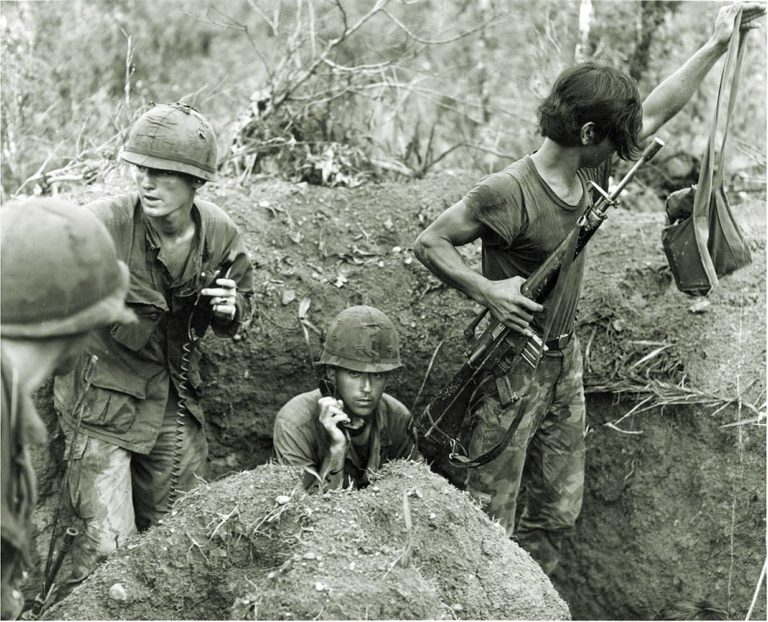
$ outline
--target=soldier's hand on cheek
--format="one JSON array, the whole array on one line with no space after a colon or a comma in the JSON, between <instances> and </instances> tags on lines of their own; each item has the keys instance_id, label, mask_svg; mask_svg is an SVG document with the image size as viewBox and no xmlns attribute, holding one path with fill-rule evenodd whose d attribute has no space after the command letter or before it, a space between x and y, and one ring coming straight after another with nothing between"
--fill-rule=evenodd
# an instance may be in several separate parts
<instances>
[{"instance_id":1,"label":"soldier's hand on cheek","mask_svg":"<svg viewBox=\"0 0 768 622\"><path fill-rule=\"evenodd\" d=\"M351 421L348 416L343 410L343 402L330 397L323 397L318 400L320 407L319 420L328 434L331 442L331 446L342 448L347 444L347 438L339 424Z\"/></svg>"}]
</instances>

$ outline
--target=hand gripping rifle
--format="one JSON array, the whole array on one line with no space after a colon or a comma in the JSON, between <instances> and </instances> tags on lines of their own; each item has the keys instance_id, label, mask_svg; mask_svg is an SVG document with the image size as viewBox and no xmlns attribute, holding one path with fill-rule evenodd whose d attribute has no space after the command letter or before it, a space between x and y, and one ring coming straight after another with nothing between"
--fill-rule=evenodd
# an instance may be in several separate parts
<instances>
[{"instance_id":1,"label":"hand gripping rifle","mask_svg":"<svg viewBox=\"0 0 768 622\"><path fill-rule=\"evenodd\" d=\"M460 440L465 428L465 418L481 382L489 372L494 375L500 401L504 407L520 399L512 390L508 380L510 373L526 373L536 368L545 349L546 331L544 336L536 334L529 338L514 331L494 318L478 339L467 361L429 404L417 419L416 423L420 438L420 449L425 456L435 460L447 457L448 462L452 467L473 468L489 462L498 456L511 439L520 423L524 409L519 410L502 440L488 452L476 458L469 458ZM581 216L575 227L544 262L530 275L521 288L521 293L535 302L541 302L554 290L561 272L566 273L574 259L579 255L606 217L605 212L617 202L617 198L634 176L639 168L653 157L664 144L660 139L654 138L641 157L612 191L608 193L593 182L589 182L602 197ZM475 329L486 313L487 308L472 321L464 333L470 340L474 337Z\"/></svg>"}]
</instances>

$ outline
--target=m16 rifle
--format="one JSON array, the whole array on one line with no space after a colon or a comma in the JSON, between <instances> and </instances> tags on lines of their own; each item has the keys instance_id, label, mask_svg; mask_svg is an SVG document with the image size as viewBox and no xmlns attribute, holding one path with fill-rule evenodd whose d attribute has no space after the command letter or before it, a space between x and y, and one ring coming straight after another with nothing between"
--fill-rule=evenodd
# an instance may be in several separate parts
<instances>
[{"instance_id":1,"label":"m16 rifle","mask_svg":"<svg viewBox=\"0 0 768 622\"><path fill-rule=\"evenodd\" d=\"M536 368L545 349L546 334L529 337L516 332L493 317L488 326L476 341L474 348L465 363L418 417L416 422L422 455L443 465L465 469L480 466L496 458L510 441L520 423L523 410L515 417L502 440L482 456L470 458L460 440L466 432L466 417L471 406L473 396L488 373L496 375L496 385L502 405L507 406L519 399L506 381L510 374L529 373ZM543 263L528 278L520 289L521 293L533 301L541 302L554 290L561 272L566 273L574 259L579 255L606 217L605 213L609 207L616 205L618 197L634 176L639 168L653 157L665 143L656 137L628 172L610 193L590 182L601 198L581 216L574 228ZM486 309L476 317L465 331L467 338L474 339L475 329L486 313Z\"/></svg>"}]
</instances>

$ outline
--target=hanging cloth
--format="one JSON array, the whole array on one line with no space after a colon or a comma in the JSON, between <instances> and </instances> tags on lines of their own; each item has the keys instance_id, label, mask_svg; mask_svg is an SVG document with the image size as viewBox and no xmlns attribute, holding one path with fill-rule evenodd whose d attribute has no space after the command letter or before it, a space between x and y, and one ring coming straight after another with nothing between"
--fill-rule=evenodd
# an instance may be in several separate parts
<instances>
[{"instance_id":1,"label":"hanging cloth","mask_svg":"<svg viewBox=\"0 0 768 622\"><path fill-rule=\"evenodd\" d=\"M733 215L724 189L724 160L729 124L736 98L745 39L740 32L741 10L736 16L728 52L721 77L710 136L703 156L698 182L695 186L672 193L667 200L666 210L671 224L662 231L662 244L678 289L691 295L707 295L718 283L718 279L750 263L751 255L748 245ZM719 155L715 166L715 146L720 110L730 76L730 87Z\"/></svg>"}]
</instances>

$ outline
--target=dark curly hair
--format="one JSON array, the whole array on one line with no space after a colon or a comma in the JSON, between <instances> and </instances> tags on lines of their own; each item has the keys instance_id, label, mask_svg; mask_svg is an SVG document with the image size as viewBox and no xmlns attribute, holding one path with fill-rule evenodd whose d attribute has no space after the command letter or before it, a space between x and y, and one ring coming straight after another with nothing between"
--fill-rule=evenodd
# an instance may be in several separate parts
<instances>
[{"instance_id":1,"label":"dark curly hair","mask_svg":"<svg viewBox=\"0 0 768 622\"><path fill-rule=\"evenodd\" d=\"M607 137L611 138L621 159L632 159L640 152L639 135L642 124L642 103L635 81L625 73L612 67L591 62L585 62L564 70L557 79L550 93L537 109L541 134L562 146L580 146L580 132L583 125L589 122L594 122L597 143Z\"/></svg>"}]
</instances>

